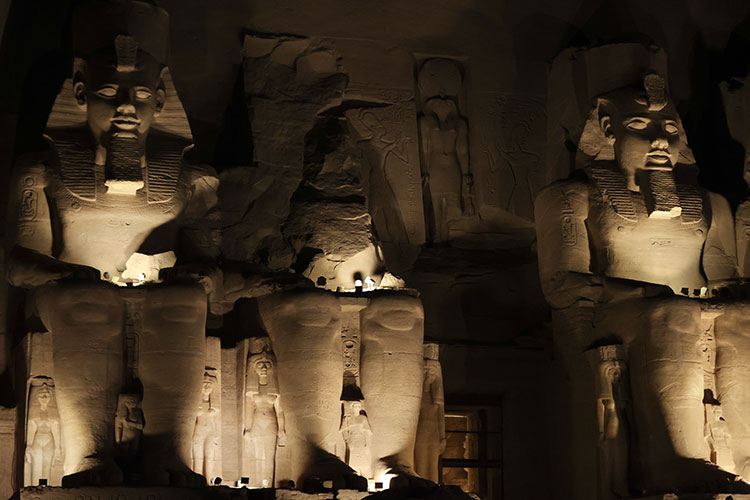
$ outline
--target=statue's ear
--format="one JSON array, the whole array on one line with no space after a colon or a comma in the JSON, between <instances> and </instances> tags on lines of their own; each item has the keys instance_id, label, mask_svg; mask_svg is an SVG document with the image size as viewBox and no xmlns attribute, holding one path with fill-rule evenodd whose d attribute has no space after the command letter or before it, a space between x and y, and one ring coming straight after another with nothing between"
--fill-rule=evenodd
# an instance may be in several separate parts
<instances>
[{"instance_id":1,"label":"statue's ear","mask_svg":"<svg viewBox=\"0 0 750 500\"><path fill-rule=\"evenodd\" d=\"M613 145L615 141L615 136L612 121L613 112L612 105L610 102L604 99L599 99L598 104L599 125L602 133L609 144Z\"/></svg>"},{"instance_id":2,"label":"statue's ear","mask_svg":"<svg viewBox=\"0 0 750 500\"><path fill-rule=\"evenodd\" d=\"M86 105L86 88L84 80L85 80L84 76L86 71L86 64L84 60L80 58L74 58L73 79L73 91L75 99L79 107L84 108Z\"/></svg>"},{"instance_id":3,"label":"statue's ear","mask_svg":"<svg viewBox=\"0 0 750 500\"><path fill-rule=\"evenodd\" d=\"M161 112L165 103L166 99L166 93L165 88L164 77L168 70L165 66L160 73L159 81L155 95L155 115Z\"/></svg>"}]
</instances>

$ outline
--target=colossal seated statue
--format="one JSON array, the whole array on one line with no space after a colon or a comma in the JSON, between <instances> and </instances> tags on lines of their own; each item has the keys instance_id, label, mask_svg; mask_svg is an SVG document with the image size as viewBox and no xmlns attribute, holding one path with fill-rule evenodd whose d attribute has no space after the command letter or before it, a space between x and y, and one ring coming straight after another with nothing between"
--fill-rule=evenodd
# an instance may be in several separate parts
<instances>
[{"instance_id":1,"label":"colossal seated statue","mask_svg":"<svg viewBox=\"0 0 750 500\"><path fill-rule=\"evenodd\" d=\"M167 281L157 285L159 268L174 264L180 220L202 203L200 187L211 174L180 162L180 142L171 137L151 133L151 124L165 102L162 75L167 55L168 17L165 11L140 1L92 4L76 11L73 23L75 60L73 89L78 104L86 109L87 123L82 127L53 131L49 151L24 156L16 164L11 189L11 217L15 215L7 273L12 285L29 289L33 311L53 335L55 380L65 458L64 485L117 484L123 476L113 459L115 444L115 412L119 395L125 383L123 324L127 299L135 292L146 295L139 317L141 333L137 347L137 376L143 388L142 409L146 424L141 440L143 481L152 484L184 483L205 484L205 480L190 471L190 445L201 393L205 345L206 291L186 266L175 268Z\"/></svg>"},{"instance_id":2,"label":"colossal seated statue","mask_svg":"<svg viewBox=\"0 0 750 500\"><path fill-rule=\"evenodd\" d=\"M748 365L750 348L747 338L748 306L739 301L705 300L719 284L737 277L732 213L724 197L699 188L694 167L679 160L687 148L685 134L663 76L648 72L638 81L620 81L595 98L579 144L579 161L585 149L591 159L567 179L546 187L535 201L541 282L556 321L556 341L571 374L586 348L620 344L627 354L628 372L623 369L625 361L617 359L619 374L628 374L632 396L596 394L589 372L590 401L605 402L600 439L610 440L598 448L613 461L599 467L606 475L599 480L610 484L609 499L623 493L622 474L628 474L631 491L661 492L676 488L683 492L703 488L744 488L734 475L750 480ZM720 404L731 438L735 469L724 471L712 462L704 431L706 404ZM612 425L624 426L624 412L631 400L635 429L629 440L629 468L620 443L628 429L612 429ZM705 331L715 332L715 362L707 367L701 349ZM572 384L581 383L582 378L571 375ZM594 404L578 412L594 411Z\"/></svg>"}]
</instances>

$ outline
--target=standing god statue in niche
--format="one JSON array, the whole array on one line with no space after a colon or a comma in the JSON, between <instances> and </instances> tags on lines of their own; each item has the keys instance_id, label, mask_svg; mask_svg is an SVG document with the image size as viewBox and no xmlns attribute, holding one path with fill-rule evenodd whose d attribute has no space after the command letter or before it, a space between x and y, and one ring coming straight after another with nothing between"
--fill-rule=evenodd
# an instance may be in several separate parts
<instances>
[{"instance_id":1,"label":"standing god statue in niche","mask_svg":"<svg viewBox=\"0 0 750 500\"><path fill-rule=\"evenodd\" d=\"M366 478L372 478L372 459L371 443L372 433L367 416L362 407L361 401L343 401L342 421L340 430L345 446L345 460L347 464L360 475Z\"/></svg>"},{"instance_id":2,"label":"standing god statue in niche","mask_svg":"<svg viewBox=\"0 0 750 500\"><path fill-rule=\"evenodd\" d=\"M736 471L723 471L709 463L709 449L704 436L704 376L699 346L702 330L702 297L710 283L737 277L732 214L725 198L699 188L693 168L679 162L681 152L687 148L680 120L662 77L651 73L638 82L600 95L595 101L578 146L599 149L593 160L579 172L542 190L535 203L541 282L546 297L555 312L576 309L593 310L593 330L558 332L560 337L583 336L571 341L582 352L590 343L622 343L627 352L635 429L638 471L631 473L631 487L650 492L677 488L687 492L701 484L732 482L735 472L750 480L750 389L747 367L750 362L749 307L740 303L714 304L721 314L714 314L717 347L715 385L732 439Z\"/></svg>"},{"instance_id":3,"label":"standing god statue in niche","mask_svg":"<svg viewBox=\"0 0 750 500\"><path fill-rule=\"evenodd\" d=\"M204 377L202 389L202 399L198 409L193 436L192 459L192 468L194 472L201 474L208 479L211 485L220 474L218 464L220 452L220 434L218 422L219 409L215 407L212 395L216 388L216 370L207 368Z\"/></svg>"},{"instance_id":4,"label":"standing god statue in niche","mask_svg":"<svg viewBox=\"0 0 750 500\"><path fill-rule=\"evenodd\" d=\"M415 449L415 464L416 472L422 477L435 482L439 481L439 457L445 451L446 443L443 378L441 366L439 360L439 344L424 344L425 357L423 390L418 428Z\"/></svg>"},{"instance_id":5,"label":"standing god statue in niche","mask_svg":"<svg viewBox=\"0 0 750 500\"><path fill-rule=\"evenodd\" d=\"M139 449L141 436L145 423L142 410L139 406L139 395L132 393L123 393L119 397L115 423L115 441L120 455L127 459L131 459L137 455Z\"/></svg>"},{"instance_id":6,"label":"standing god statue in niche","mask_svg":"<svg viewBox=\"0 0 750 500\"><path fill-rule=\"evenodd\" d=\"M124 299L133 289L117 285L141 285L146 295L137 355L137 374L143 388L142 408L146 423L142 438L142 479L149 484L205 484L205 479L190 470L191 440L200 399L205 350L206 291L184 266L173 269L170 279L160 285L155 271L131 268L134 261L165 262L172 251L184 260L177 245L181 217L202 213L202 188L212 176L181 161L182 142L150 129L166 98L162 76L167 58L168 16L163 10L139 1L88 4L75 12L73 20L74 67L73 88L77 103L86 110L87 122L82 127L48 131L54 140L48 151L19 158L11 185L11 217L15 216L7 274L12 285L30 289L34 311L53 336L55 379L65 453L65 486L119 484L123 477L113 458L115 443L114 414L124 375L123 337Z\"/></svg>"},{"instance_id":7,"label":"standing god statue in niche","mask_svg":"<svg viewBox=\"0 0 750 500\"><path fill-rule=\"evenodd\" d=\"M437 58L426 61L419 72L418 84L423 104L423 114L419 118L422 158L422 178L429 204L427 211L432 243L440 243L449 241L449 221L458 219L463 214L471 216L474 212L472 185L472 178L469 166L468 139L468 122L460 114L456 103L462 86L462 77L459 69L453 61Z\"/></svg>"},{"instance_id":8,"label":"standing god statue in niche","mask_svg":"<svg viewBox=\"0 0 750 500\"><path fill-rule=\"evenodd\" d=\"M262 351L249 357L247 368L247 380L245 416L245 429L243 433L243 452L245 467L243 476L249 477L251 486L267 488L274 486L275 459L277 446L286 446L286 439L284 417L280 404L279 392L275 374L275 358L270 352L270 345L265 338L260 344Z\"/></svg>"},{"instance_id":9,"label":"standing god statue in niche","mask_svg":"<svg viewBox=\"0 0 750 500\"><path fill-rule=\"evenodd\" d=\"M32 380L29 397L28 416L26 426L26 445L24 471L24 486L38 486L41 480L46 480L49 486L59 486L59 475L53 478L53 465L63 459L63 454L60 433L60 421L53 403L54 395L54 389L51 379L44 377L37 377Z\"/></svg>"}]
</instances>

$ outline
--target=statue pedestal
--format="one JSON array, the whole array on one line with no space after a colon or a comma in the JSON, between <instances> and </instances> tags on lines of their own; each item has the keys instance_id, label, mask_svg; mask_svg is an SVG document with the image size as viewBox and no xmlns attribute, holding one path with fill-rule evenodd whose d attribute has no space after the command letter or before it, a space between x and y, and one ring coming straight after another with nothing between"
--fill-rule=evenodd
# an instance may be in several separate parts
<instances>
[{"instance_id":1,"label":"statue pedestal","mask_svg":"<svg viewBox=\"0 0 750 500\"><path fill-rule=\"evenodd\" d=\"M141 487L90 487L72 488L50 487L29 487L21 489L13 496L11 500L332 500L336 498L343 500L360 500L372 493L352 490L338 490L334 492L318 493L305 493L297 490L283 489L255 489L218 486L199 488Z\"/></svg>"},{"instance_id":2,"label":"statue pedestal","mask_svg":"<svg viewBox=\"0 0 750 500\"><path fill-rule=\"evenodd\" d=\"M750 494L717 493L688 493L680 494L668 493L666 494L649 496L647 497L634 497L630 500L750 500Z\"/></svg>"}]
</instances>

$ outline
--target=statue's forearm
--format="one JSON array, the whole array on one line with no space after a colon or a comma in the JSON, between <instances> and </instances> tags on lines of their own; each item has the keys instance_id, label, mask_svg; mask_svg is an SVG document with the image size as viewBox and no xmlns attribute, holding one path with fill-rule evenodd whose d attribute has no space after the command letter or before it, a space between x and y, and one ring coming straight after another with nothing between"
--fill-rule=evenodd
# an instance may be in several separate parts
<instances>
[{"instance_id":1,"label":"statue's forearm","mask_svg":"<svg viewBox=\"0 0 750 500\"><path fill-rule=\"evenodd\" d=\"M7 279L11 285L24 288L32 288L67 277L75 277L85 279L100 279L99 271L89 267L68 263L20 246L16 246L11 249L8 256Z\"/></svg>"}]
</instances>

